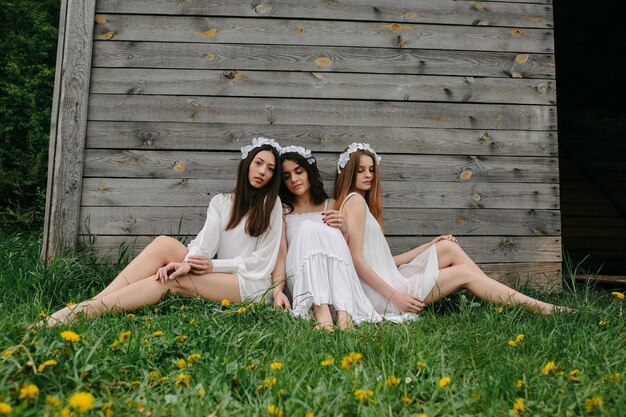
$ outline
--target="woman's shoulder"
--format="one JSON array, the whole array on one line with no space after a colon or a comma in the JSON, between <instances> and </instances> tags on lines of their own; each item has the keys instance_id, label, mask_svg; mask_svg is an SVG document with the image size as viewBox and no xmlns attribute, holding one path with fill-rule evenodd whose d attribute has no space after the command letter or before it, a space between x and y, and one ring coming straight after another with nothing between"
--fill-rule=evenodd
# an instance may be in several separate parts
<instances>
[{"instance_id":1,"label":"woman's shoulder","mask_svg":"<svg viewBox=\"0 0 626 417\"><path fill-rule=\"evenodd\" d=\"M360 194L356 192L355 192L348 194L345 198L343 202L343 207L350 206L355 206L359 207L367 204L365 198Z\"/></svg>"}]
</instances>

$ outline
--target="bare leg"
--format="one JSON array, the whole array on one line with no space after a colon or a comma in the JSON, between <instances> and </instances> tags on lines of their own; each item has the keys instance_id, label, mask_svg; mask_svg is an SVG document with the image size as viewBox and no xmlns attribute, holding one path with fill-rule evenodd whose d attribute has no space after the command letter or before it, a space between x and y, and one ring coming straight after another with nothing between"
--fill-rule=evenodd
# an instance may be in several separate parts
<instances>
[{"instance_id":1,"label":"bare leg","mask_svg":"<svg viewBox=\"0 0 626 417\"><path fill-rule=\"evenodd\" d=\"M314 316L318 323L317 328L332 331L333 329L333 322L329 307L326 303L321 305L314 305Z\"/></svg>"},{"instance_id":2,"label":"bare leg","mask_svg":"<svg viewBox=\"0 0 626 417\"><path fill-rule=\"evenodd\" d=\"M187 248L176 239L166 236L158 236L149 244L143 249L141 253L130 262L104 290L94 297L94 299L99 299L137 281L144 279L156 273L159 268L166 265L170 262L181 262L187 254Z\"/></svg>"},{"instance_id":3,"label":"bare leg","mask_svg":"<svg viewBox=\"0 0 626 417\"><path fill-rule=\"evenodd\" d=\"M230 274L214 273L203 275L186 275L175 280L161 283L155 279L154 275L125 286L98 299L92 299L58 311L47 318L47 326L52 326L70 321L79 313L83 313L87 317L94 317L115 310L130 311L148 305L156 304L161 298L165 292L170 291L175 294L181 294L191 296L200 296L211 301L216 301L226 298L235 302L240 302L239 285L237 276Z\"/></svg>"},{"instance_id":4,"label":"bare leg","mask_svg":"<svg viewBox=\"0 0 626 417\"><path fill-rule=\"evenodd\" d=\"M426 298L425 303L431 304L461 289L467 289L481 299L494 303L509 303L515 305L521 304L540 314L551 314L557 306L534 299L519 292L487 276L469 257L457 244L447 241L441 241L436 244L440 270L437 285Z\"/></svg>"},{"instance_id":5,"label":"bare leg","mask_svg":"<svg viewBox=\"0 0 626 417\"><path fill-rule=\"evenodd\" d=\"M354 327L354 323L350 314L345 311L341 310L337 310L337 323L340 329L344 330L353 328Z\"/></svg>"}]
</instances>

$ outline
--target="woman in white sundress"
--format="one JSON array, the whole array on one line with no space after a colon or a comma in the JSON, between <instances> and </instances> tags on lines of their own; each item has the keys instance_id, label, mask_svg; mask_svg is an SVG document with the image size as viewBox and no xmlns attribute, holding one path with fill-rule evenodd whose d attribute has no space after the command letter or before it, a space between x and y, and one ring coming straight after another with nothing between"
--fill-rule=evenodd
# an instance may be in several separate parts
<instances>
[{"instance_id":1,"label":"woman in white sundress","mask_svg":"<svg viewBox=\"0 0 626 417\"><path fill-rule=\"evenodd\" d=\"M543 302L525 295L487 276L460 247L456 239L450 235L440 236L410 251L393 257L383 233L382 194L378 165L381 159L367 143L352 143L339 157L334 189L337 207L345 216L350 230L349 245L354 265L363 285L363 289L376 309L385 319L396 321L415 319L424 307L460 289L466 289L483 300L496 303L520 304L540 314L549 314L556 311L569 311L569 309Z\"/></svg>"},{"instance_id":2,"label":"woman in white sundress","mask_svg":"<svg viewBox=\"0 0 626 417\"><path fill-rule=\"evenodd\" d=\"M310 151L298 146L286 146L281 152L281 166L283 182L281 183L280 196L283 203L287 248L286 263L287 289L291 293L293 313L299 317L309 318L312 312L320 328L332 329L334 317L339 328L346 328L364 321L380 321L380 317L364 293L354 267L346 241L342 233L348 233L342 214L330 208L335 202L326 195L315 160ZM279 284L273 291L275 304L280 307L290 307L290 301L283 290L283 286ZM285 267L280 256L276 269Z\"/></svg>"},{"instance_id":3,"label":"woman in white sundress","mask_svg":"<svg viewBox=\"0 0 626 417\"><path fill-rule=\"evenodd\" d=\"M204 227L187 247L174 238L163 236L156 237L106 288L93 298L70 307L66 307L50 315L41 325L52 326L72 320L79 312L90 318L114 310L128 311L157 303L166 291L189 296L199 296L212 301L227 299L235 302L258 300L267 295L271 287L272 274L279 251L282 232L282 209L278 193L281 178L279 159L280 146L272 139L259 137L252 140L252 144L242 147L236 187L232 193L215 195L210 201Z\"/></svg>"}]
</instances>

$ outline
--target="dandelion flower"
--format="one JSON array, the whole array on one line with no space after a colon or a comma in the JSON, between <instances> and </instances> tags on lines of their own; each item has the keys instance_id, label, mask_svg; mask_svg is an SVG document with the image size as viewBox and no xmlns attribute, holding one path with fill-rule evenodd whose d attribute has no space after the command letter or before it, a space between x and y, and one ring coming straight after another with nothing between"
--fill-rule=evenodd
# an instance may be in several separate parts
<instances>
[{"instance_id":1,"label":"dandelion flower","mask_svg":"<svg viewBox=\"0 0 626 417\"><path fill-rule=\"evenodd\" d=\"M184 385L185 386L189 386L190 380L190 375L189 375L185 373L180 373L176 376L175 385L175 386L179 387Z\"/></svg>"},{"instance_id":2,"label":"dandelion flower","mask_svg":"<svg viewBox=\"0 0 626 417\"><path fill-rule=\"evenodd\" d=\"M184 335L178 335L174 338L178 341L183 342L187 340L188 338L188 336Z\"/></svg>"},{"instance_id":3,"label":"dandelion flower","mask_svg":"<svg viewBox=\"0 0 626 417\"><path fill-rule=\"evenodd\" d=\"M144 321L148 323L153 322L154 318L152 317L148 317L150 316L146 317L145 316Z\"/></svg>"},{"instance_id":4,"label":"dandelion flower","mask_svg":"<svg viewBox=\"0 0 626 417\"><path fill-rule=\"evenodd\" d=\"M47 395L45 399L45 403L52 406L53 407L58 407L62 405L62 402L56 397L51 395Z\"/></svg>"},{"instance_id":5,"label":"dandelion flower","mask_svg":"<svg viewBox=\"0 0 626 417\"><path fill-rule=\"evenodd\" d=\"M177 361L176 366L180 369L186 368L187 366L187 362L186 360L181 358Z\"/></svg>"},{"instance_id":6,"label":"dandelion flower","mask_svg":"<svg viewBox=\"0 0 626 417\"><path fill-rule=\"evenodd\" d=\"M118 339L120 343L124 343L131 335L132 334L131 331L125 331L121 333L120 334L118 338Z\"/></svg>"},{"instance_id":7,"label":"dandelion flower","mask_svg":"<svg viewBox=\"0 0 626 417\"><path fill-rule=\"evenodd\" d=\"M586 399L584 403L584 408L587 413L592 413L595 407L599 407L603 404L603 400L601 396L594 396L594 397Z\"/></svg>"},{"instance_id":8,"label":"dandelion flower","mask_svg":"<svg viewBox=\"0 0 626 417\"><path fill-rule=\"evenodd\" d=\"M504 312L504 308L502 307L498 307L496 310L498 314L502 314Z\"/></svg>"},{"instance_id":9,"label":"dandelion flower","mask_svg":"<svg viewBox=\"0 0 626 417\"><path fill-rule=\"evenodd\" d=\"M524 400L520 398L518 398L513 405L512 410L515 415L519 417L525 410L526 408Z\"/></svg>"},{"instance_id":10,"label":"dandelion flower","mask_svg":"<svg viewBox=\"0 0 626 417\"><path fill-rule=\"evenodd\" d=\"M67 330L62 332L61 331L60 335L63 340L67 342L75 343L79 341L80 341L80 336L76 333L72 331Z\"/></svg>"},{"instance_id":11,"label":"dandelion flower","mask_svg":"<svg viewBox=\"0 0 626 417\"><path fill-rule=\"evenodd\" d=\"M356 365L359 360L363 358L363 354L355 352L351 352L351 353L347 355L342 358L342 363L341 367L344 369L350 369L355 365Z\"/></svg>"},{"instance_id":12,"label":"dandelion flower","mask_svg":"<svg viewBox=\"0 0 626 417\"><path fill-rule=\"evenodd\" d=\"M195 395L200 398L204 397L206 394L206 392L204 388L200 388L196 390Z\"/></svg>"},{"instance_id":13,"label":"dandelion flower","mask_svg":"<svg viewBox=\"0 0 626 417\"><path fill-rule=\"evenodd\" d=\"M568 375L568 380L573 382L577 382L578 380L579 369L575 369L571 371L570 371Z\"/></svg>"},{"instance_id":14,"label":"dandelion flower","mask_svg":"<svg viewBox=\"0 0 626 417\"><path fill-rule=\"evenodd\" d=\"M526 383L522 380L517 380L516 384L516 388L519 389L521 389L526 386Z\"/></svg>"},{"instance_id":15,"label":"dandelion flower","mask_svg":"<svg viewBox=\"0 0 626 417\"><path fill-rule=\"evenodd\" d=\"M374 402L374 392L371 390L366 390L360 389L354 391L354 396L358 399L360 403L373 402Z\"/></svg>"},{"instance_id":16,"label":"dandelion flower","mask_svg":"<svg viewBox=\"0 0 626 417\"><path fill-rule=\"evenodd\" d=\"M525 335L523 334L519 334L517 335L516 336L515 341L519 343L520 342L524 341L525 337Z\"/></svg>"},{"instance_id":17,"label":"dandelion flower","mask_svg":"<svg viewBox=\"0 0 626 417\"><path fill-rule=\"evenodd\" d=\"M609 322L610 321L604 320L600 320L597 324L600 326L607 326Z\"/></svg>"},{"instance_id":18,"label":"dandelion flower","mask_svg":"<svg viewBox=\"0 0 626 417\"><path fill-rule=\"evenodd\" d=\"M187 362L191 363L197 361L201 359L201 355L197 353L191 353L187 358Z\"/></svg>"},{"instance_id":19,"label":"dandelion flower","mask_svg":"<svg viewBox=\"0 0 626 417\"><path fill-rule=\"evenodd\" d=\"M613 383L619 382L621 380L621 376L620 372L616 372L613 376L613 374L609 374L604 376L604 381L608 382Z\"/></svg>"},{"instance_id":20,"label":"dandelion flower","mask_svg":"<svg viewBox=\"0 0 626 417\"><path fill-rule=\"evenodd\" d=\"M334 360L331 356L327 356L320 364L321 366L326 367L331 365L332 363L333 365Z\"/></svg>"},{"instance_id":21,"label":"dandelion flower","mask_svg":"<svg viewBox=\"0 0 626 417\"><path fill-rule=\"evenodd\" d=\"M62 417L73 417L74 415L71 410L70 410L67 408L63 408L62 410L61 408L60 415Z\"/></svg>"},{"instance_id":22,"label":"dandelion flower","mask_svg":"<svg viewBox=\"0 0 626 417\"><path fill-rule=\"evenodd\" d=\"M512 347L516 347L517 346L517 342L513 341L514 340L509 340L507 343L508 345Z\"/></svg>"},{"instance_id":23,"label":"dandelion flower","mask_svg":"<svg viewBox=\"0 0 626 417\"><path fill-rule=\"evenodd\" d=\"M128 313L126 317L129 319L132 319L136 317L136 315L132 313Z\"/></svg>"},{"instance_id":24,"label":"dandelion flower","mask_svg":"<svg viewBox=\"0 0 626 417\"><path fill-rule=\"evenodd\" d=\"M611 295L616 297L618 299L623 300L625 298L625 294L621 292L613 291L615 292L611 292Z\"/></svg>"},{"instance_id":25,"label":"dandelion flower","mask_svg":"<svg viewBox=\"0 0 626 417\"><path fill-rule=\"evenodd\" d=\"M196 320L197 319L193 318L189 321L189 325L194 325L196 321Z\"/></svg>"},{"instance_id":26,"label":"dandelion flower","mask_svg":"<svg viewBox=\"0 0 626 417\"><path fill-rule=\"evenodd\" d=\"M247 309L247 307L241 307L237 309L237 313L239 314L243 314Z\"/></svg>"},{"instance_id":27,"label":"dandelion flower","mask_svg":"<svg viewBox=\"0 0 626 417\"><path fill-rule=\"evenodd\" d=\"M556 369L556 365L554 361L549 361L544 365L542 369L542 373L543 375L547 375L551 372Z\"/></svg>"},{"instance_id":28,"label":"dandelion flower","mask_svg":"<svg viewBox=\"0 0 626 417\"><path fill-rule=\"evenodd\" d=\"M418 361L417 360L416 365L418 368L422 368L422 369L426 367L426 363L422 361Z\"/></svg>"},{"instance_id":29,"label":"dandelion flower","mask_svg":"<svg viewBox=\"0 0 626 417\"><path fill-rule=\"evenodd\" d=\"M403 404L408 405L412 402L412 399L411 398L407 396L403 396L402 399Z\"/></svg>"},{"instance_id":30,"label":"dandelion flower","mask_svg":"<svg viewBox=\"0 0 626 417\"><path fill-rule=\"evenodd\" d=\"M419 414L415 417L428 417L427 414L423 413Z\"/></svg>"},{"instance_id":31,"label":"dandelion flower","mask_svg":"<svg viewBox=\"0 0 626 417\"><path fill-rule=\"evenodd\" d=\"M386 385L391 386L395 386L400 384L401 380L401 379L393 375L391 375L387 377L386 381Z\"/></svg>"},{"instance_id":32,"label":"dandelion flower","mask_svg":"<svg viewBox=\"0 0 626 417\"><path fill-rule=\"evenodd\" d=\"M228 299L222 299L221 302L221 306L226 307L226 306L230 306L231 305L231 301Z\"/></svg>"},{"instance_id":33,"label":"dandelion flower","mask_svg":"<svg viewBox=\"0 0 626 417\"><path fill-rule=\"evenodd\" d=\"M33 400L38 396L40 391L38 387L36 385L32 384L25 384L20 388L19 393L19 399L22 399Z\"/></svg>"},{"instance_id":34,"label":"dandelion flower","mask_svg":"<svg viewBox=\"0 0 626 417\"><path fill-rule=\"evenodd\" d=\"M164 332L162 331L156 331L152 333L152 336L156 337L160 337L164 336Z\"/></svg>"},{"instance_id":35,"label":"dandelion flower","mask_svg":"<svg viewBox=\"0 0 626 417\"><path fill-rule=\"evenodd\" d=\"M7 414L11 413L12 409L12 406L9 404L5 402L0 402L0 414Z\"/></svg>"},{"instance_id":36,"label":"dandelion flower","mask_svg":"<svg viewBox=\"0 0 626 417\"><path fill-rule=\"evenodd\" d=\"M12 355L16 350L17 349L5 349L0 355L4 357L7 357Z\"/></svg>"},{"instance_id":37,"label":"dandelion flower","mask_svg":"<svg viewBox=\"0 0 626 417\"><path fill-rule=\"evenodd\" d=\"M283 367L283 363L279 362L272 362L270 365L270 369L273 370L281 370Z\"/></svg>"},{"instance_id":38,"label":"dandelion flower","mask_svg":"<svg viewBox=\"0 0 626 417\"><path fill-rule=\"evenodd\" d=\"M96 401L94 397L91 393L81 391L74 394L69 398L68 402L69 406L79 411L80 412L84 412L88 411L92 409L95 402Z\"/></svg>"},{"instance_id":39,"label":"dandelion flower","mask_svg":"<svg viewBox=\"0 0 626 417\"><path fill-rule=\"evenodd\" d=\"M271 403L268 407L268 413L273 416L279 417L283 417L283 411L279 407L272 404Z\"/></svg>"},{"instance_id":40,"label":"dandelion flower","mask_svg":"<svg viewBox=\"0 0 626 417\"><path fill-rule=\"evenodd\" d=\"M46 318L48 316L47 313L43 312L45 311L40 311L38 315L40 319L41 318Z\"/></svg>"},{"instance_id":41,"label":"dandelion flower","mask_svg":"<svg viewBox=\"0 0 626 417\"><path fill-rule=\"evenodd\" d=\"M50 359L40 364L37 369L39 373L43 372L47 367L49 367L57 365L57 361L53 359Z\"/></svg>"},{"instance_id":42,"label":"dandelion flower","mask_svg":"<svg viewBox=\"0 0 626 417\"><path fill-rule=\"evenodd\" d=\"M314 413L309 411L310 412L305 413L305 417L314 417Z\"/></svg>"}]
</instances>

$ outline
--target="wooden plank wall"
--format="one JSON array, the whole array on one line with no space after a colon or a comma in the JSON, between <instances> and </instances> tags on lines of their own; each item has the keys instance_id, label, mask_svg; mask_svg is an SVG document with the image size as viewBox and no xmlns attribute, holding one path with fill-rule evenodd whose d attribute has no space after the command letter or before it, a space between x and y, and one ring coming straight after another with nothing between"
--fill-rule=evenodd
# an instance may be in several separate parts
<instances>
[{"instance_id":1,"label":"wooden plank wall","mask_svg":"<svg viewBox=\"0 0 626 417\"><path fill-rule=\"evenodd\" d=\"M367 141L382 154L386 229L393 252L413 247L440 233L455 233L468 253L488 271L502 279L532 278L534 283L560 284L561 256L553 16L550 1L456 1L452 0L342 1L303 0L255 2L236 0L98 0L96 4L92 68L80 214L80 236L96 235L95 248L116 255L121 242L140 249L157 233L191 237L202 227L206 207L212 195L232 189L241 146L257 135L276 137L283 143L303 145L316 152L329 192L338 154L350 141Z\"/></svg>"}]
</instances>

